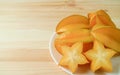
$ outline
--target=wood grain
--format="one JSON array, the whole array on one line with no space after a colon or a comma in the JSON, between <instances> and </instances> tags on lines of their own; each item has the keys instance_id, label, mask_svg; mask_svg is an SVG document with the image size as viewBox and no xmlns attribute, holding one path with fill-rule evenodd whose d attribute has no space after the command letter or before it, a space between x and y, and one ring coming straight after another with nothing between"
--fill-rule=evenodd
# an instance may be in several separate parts
<instances>
[{"instance_id":1,"label":"wood grain","mask_svg":"<svg viewBox=\"0 0 120 75\"><path fill-rule=\"evenodd\" d=\"M89 12L101 9L105 10L111 17L112 19L119 28L120 26L120 1L118 0L71 0L72 1L64 0L29 0L13 1L1 1L0 4L0 68L0 75L55 75L68 75L60 69L58 67L52 60L49 53L48 44L51 36L54 31L56 26L61 19L67 16L74 14L80 14L86 16Z\"/></svg>"}]
</instances>

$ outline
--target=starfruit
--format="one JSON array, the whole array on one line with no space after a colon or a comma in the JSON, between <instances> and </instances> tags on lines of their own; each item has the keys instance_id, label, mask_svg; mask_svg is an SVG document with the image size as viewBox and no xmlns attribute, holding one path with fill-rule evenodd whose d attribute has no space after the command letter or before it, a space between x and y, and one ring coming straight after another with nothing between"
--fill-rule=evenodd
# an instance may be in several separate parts
<instances>
[{"instance_id":1,"label":"starfruit","mask_svg":"<svg viewBox=\"0 0 120 75\"><path fill-rule=\"evenodd\" d=\"M62 27L58 30L57 31L58 33L62 33L68 31L73 31L81 29L88 29L89 27L89 25L83 24L68 24L70 25L66 25Z\"/></svg>"},{"instance_id":2,"label":"starfruit","mask_svg":"<svg viewBox=\"0 0 120 75\"><path fill-rule=\"evenodd\" d=\"M61 54L63 54L62 50L62 46L67 46L71 47L73 43L65 42L64 42L58 38L56 38L54 42L54 45L57 51Z\"/></svg>"},{"instance_id":3,"label":"starfruit","mask_svg":"<svg viewBox=\"0 0 120 75\"><path fill-rule=\"evenodd\" d=\"M61 21L59 23L56 28L56 32L59 33L59 30L63 27L67 25L72 25L83 24L88 25L88 19L86 17L79 15L72 15L70 16L69 16L65 18Z\"/></svg>"},{"instance_id":4,"label":"starfruit","mask_svg":"<svg viewBox=\"0 0 120 75\"><path fill-rule=\"evenodd\" d=\"M92 36L93 34L94 38L102 42L106 47L111 48L117 51L118 52L120 52L120 29L115 28L107 26L106 27L105 26L101 27L99 29L99 27L95 30L92 31ZM94 28L93 27L93 29L94 29Z\"/></svg>"},{"instance_id":5,"label":"starfruit","mask_svg":"<svg viewBox=\"0 0 120 75\"><path fill-rule=\"evenodd\" d=\"M63 55L62 48L62 46L67 46L71 47L74 43L67 42L63 42L63 41L59 39L55 39L54 44L55 47L58 52L62 55ZM93 46L93 42L85 42L87 43L83 43L83 52L85 52L89 50L90 48L91 50Z\"/></svg>"},{"instance_id":6,"label":"starfruit","mask_svg":"<svg viewBox=\"0 0 120 75\"><path fill-rule=\"evenodd\" d=\"M104 46L100 41L96 40L95 39L93 49L89 50L85 53L84 53L87 58L91 61L91 63L90 67L93 72L94 72L99 69L101 68L102 69L105 71L110 72L112 71L112 65L110 61L111 57L116 53L114 50L106 48Z\"/></svg>"},{"instance_id":7,"label":"starfruit","mask_svg":"<svg viewBox=\"0 0 120 75\"><path fill-rule=\"evenodd\" d=\"M61 59L59 63L59 65L63 66L67 66L73 73L77 70L78 66L78 64L84 64L89 63L85 56L82 54L83 48L83 43L79 42L76 43L71 46L73 47L66 46L62 46L63 53L63 57Z\"/></svg>"},{"instance_id":8,"label":"starfruit","mask_svg":"<svg viewBox=\"0 0 120 75\"><path fill-rule=\"evenodd\" d=\"M64 33L63 32L60 36L59 34L60 40L61 40L65 42L67 42L74 43L79 41L84 42L91 42L93 39L92 34L91 36L90 30L86 29L78 29L80 30L76 30L71 32L72 31L68 31Z\"/></svg>"},{"instance_id":9,"label":"starfruit","mask_svg":"<svg viewBox=\"0 0 120 75\"><path fill-rule=\"evenodd\" d=\"M103 10L99 10L99 11L91 13L88 14L89 21L90 25L89 23L90 27L92 27L97 24L102 25L108 26L117 27L115 25L110 18L110 16Z\"/></svg>"}]
</instances>

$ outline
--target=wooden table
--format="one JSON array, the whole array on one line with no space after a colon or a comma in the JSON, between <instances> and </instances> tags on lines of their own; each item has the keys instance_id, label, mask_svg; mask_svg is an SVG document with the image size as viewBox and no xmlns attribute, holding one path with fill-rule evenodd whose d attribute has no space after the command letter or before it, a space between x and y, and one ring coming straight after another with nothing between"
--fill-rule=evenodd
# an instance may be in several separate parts
<instances>
[{"instance_id":1,"label":"wooden table","mask_svg":"<svg viewBox=\"0 0 120 75\"><path fill-rule=\"evenodd\" d=\"M79 0L68 2L68 0L44 0L46 1L38 0L28 0L16 1L13 0L9 1L1 1L0 4L0 75L68 75L60 69L58 67L53 61L51 57L49 52L48 45L50 38L53 33L58 22L63 18L70 15L75 14L80 14L86 16L87 16L87 13L101 9L102 9L109 13L109 14L112 18L112 19L119 28L120 26L120 0Z\"/></svg>"}]
</instances>

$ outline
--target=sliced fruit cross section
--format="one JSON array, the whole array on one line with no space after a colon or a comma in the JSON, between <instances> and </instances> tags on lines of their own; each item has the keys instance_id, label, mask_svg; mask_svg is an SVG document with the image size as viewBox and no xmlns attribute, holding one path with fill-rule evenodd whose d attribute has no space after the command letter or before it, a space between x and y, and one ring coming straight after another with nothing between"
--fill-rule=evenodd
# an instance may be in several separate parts
<instances>
[{"instance_id":1,"label":"sliced fruit cross section","mask_svg":"<svg viewBox=\"0 0 120 75\"><path fill-rule=\"evenodd\" d=\"M104 46L102 43L96 40L94 41L94 45L93 49L89 50L85 53L85 55L91 62L91 70L94 72L99 69L101 68L106 71L109 72L113 71L112 70L112 65L110 61L111 57L116 53L114 50L106 48Z\"/></svg>"},{"instance_id":2,"label":"sliced fruit cross section","mask_svg":"<svg viewBox=\"0 0 120 75\"><path fill-rule=\"evenodd\" d=\"M78 66L78 64L84 64L88 63L87 59L86 58L82 53L83 47L83 43L79 42L77 43L75 43L72 47L64 46L62 48L63 52L63 56L60 61L59 64L62 66L67 66L73 73L77 70Z\"/></svg>"}]
</instances>

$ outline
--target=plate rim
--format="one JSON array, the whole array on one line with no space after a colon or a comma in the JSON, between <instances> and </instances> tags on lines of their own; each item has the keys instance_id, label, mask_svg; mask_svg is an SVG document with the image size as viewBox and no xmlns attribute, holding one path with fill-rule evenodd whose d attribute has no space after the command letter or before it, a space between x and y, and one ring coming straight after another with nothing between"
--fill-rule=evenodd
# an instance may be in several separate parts
<instances>
[{"instance_id":1,"label":"plate rim","mask_svg":"<svg viewBox=\"0 0 120 75\"><path fill-rule=\"evenodd\" d=\"M53 44L52 45L55 35L56 37L56 32L53 32L52 36L50 37L49 44L49 51L52 58L52 59L57 66L64 71L70 75L75 75L73 73L61 66L59 66L57 60L54 58L52 46Z\"/></svg>"}]
</instances>

